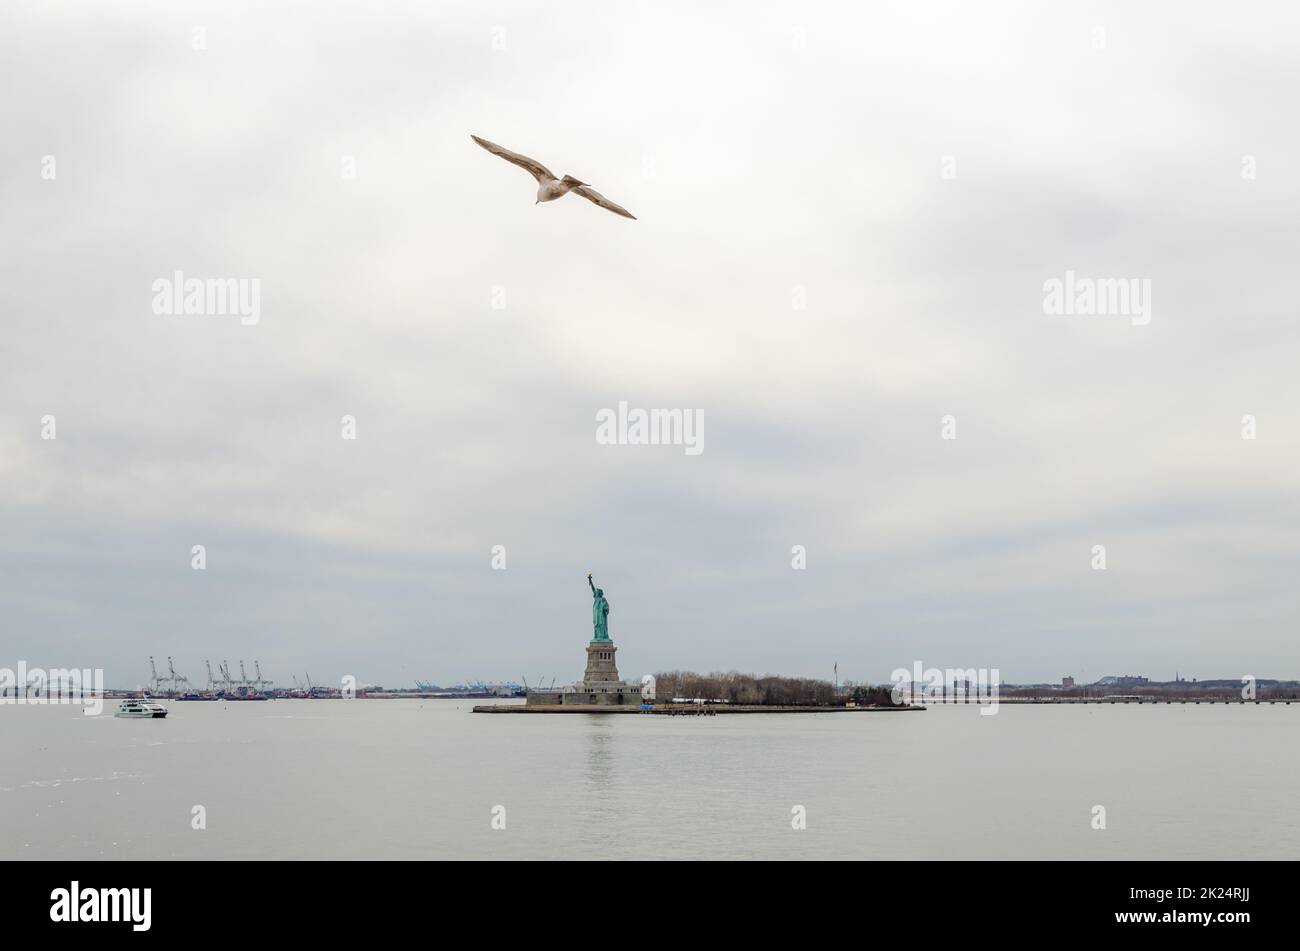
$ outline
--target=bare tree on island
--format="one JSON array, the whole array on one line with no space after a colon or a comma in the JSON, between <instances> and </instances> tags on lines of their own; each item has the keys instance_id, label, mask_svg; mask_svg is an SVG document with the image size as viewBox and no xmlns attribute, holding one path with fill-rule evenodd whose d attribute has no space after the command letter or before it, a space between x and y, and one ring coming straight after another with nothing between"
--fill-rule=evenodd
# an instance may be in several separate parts
<instances>
[{"instance_id":1,"label":"bare tree on island","mask_svg":"<svg viewBox=\"0 0 1300 951\"><path fill-rule=\"evenodd\" d=\"M734 705L775 706L843 706L848 699L859 706L893 706L890 688L856 685L847 696L837 694L834 684L825 680L767 675L744 674L736 671L702 674L681 670L655 673L657 694L663 699L676 698L722 702Z\"/></svg>"}]
</instances>

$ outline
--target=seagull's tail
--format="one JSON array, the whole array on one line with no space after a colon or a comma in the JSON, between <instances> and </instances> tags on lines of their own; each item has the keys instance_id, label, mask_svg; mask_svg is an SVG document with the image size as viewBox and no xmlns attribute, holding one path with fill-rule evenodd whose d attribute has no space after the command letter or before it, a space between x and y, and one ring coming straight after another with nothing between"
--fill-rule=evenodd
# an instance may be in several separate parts
<instances>
[{"instance_id":1,"label":"seagull's tail","mask_svg":"<svg viewBox=\"0 0 1300 951\"><path fill-rule=\"evenodd\" d=\"M561 181L562 183L571 187L584 186L587 184L570 175L566 174Z\"/></svg>"}]
</instances>

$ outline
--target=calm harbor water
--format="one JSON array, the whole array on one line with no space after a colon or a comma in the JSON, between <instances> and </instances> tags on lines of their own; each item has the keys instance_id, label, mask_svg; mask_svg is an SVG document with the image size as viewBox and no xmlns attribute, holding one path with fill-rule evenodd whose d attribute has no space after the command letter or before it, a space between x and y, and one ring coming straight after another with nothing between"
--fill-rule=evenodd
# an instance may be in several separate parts
<instances>
[{"instance_id":1,"label":"calm harbor water","mask_svg":"<svg viewBox=\"0 0 1300 951\"><path fill-rule=\"evenodd\" d=\"M915 714L756 715L704 717L471 715L469 701L283 701L259 703L167 703L172 715L160 721L114 719L112 700L101 717L84 717L78 707L0 706L0 852L11 858L818 858L1300 858L1300 770L1294 751L1300 732L1300 706L1003 706L995 717L980 717L975 707L939 707ZM206 807L207 830L191 829L193 806ZM807 829L791 830L791 809L806 807ZM1093 806L1106 807L1106 830L1091 829ZM506 830L491 829L492 809L505 806Z\"/></svg>"}]
</instances>

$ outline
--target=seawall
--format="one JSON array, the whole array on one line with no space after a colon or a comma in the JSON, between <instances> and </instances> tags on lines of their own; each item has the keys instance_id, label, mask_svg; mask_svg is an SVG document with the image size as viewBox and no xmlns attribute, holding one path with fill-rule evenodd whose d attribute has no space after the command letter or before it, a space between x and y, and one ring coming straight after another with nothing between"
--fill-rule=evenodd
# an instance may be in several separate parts
<instances>
[{"instance_id":1,"label":"seawall","mask_svg":"<svg viewBox=\"0 0 1300 951\"><path fill-rule=\"evenodd\" d=\"M593 714L597 715L620 714L686 715L825 713L916 712L925 710L922 706L858 707L828 706L774 706L711 704L661 704L645 710L638 706L553 705L494 704L473 706L473 713L554 714Z\"/></svg>"}]
</instances>

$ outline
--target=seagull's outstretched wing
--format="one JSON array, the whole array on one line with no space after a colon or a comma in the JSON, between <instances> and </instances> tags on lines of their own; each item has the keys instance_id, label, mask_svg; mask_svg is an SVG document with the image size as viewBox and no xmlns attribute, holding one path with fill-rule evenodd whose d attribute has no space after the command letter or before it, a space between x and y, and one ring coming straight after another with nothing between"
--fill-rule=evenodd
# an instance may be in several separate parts
<instances>
[{"instance_id":1,"label":"seagull's outstretched wing","mask_svg":"<svg viewBox=\"0 0 1300 951\"><path fill-rule=\"evenodd\" d=\"M555 180L556 176L540 162L518 153L513 152L503 147L474 135L470 135L474 141L489 152L525 169L541 184Z\"/></svg>"},{"instance_id":2,"label":"seagull's outstretched wing","mask_svg":"<svg viewBox=\"0 0 1300 951\"><path fill-rule=\"evenodd\" d=\"M610 201L590 187L585 185L580 185L570 189L574 194L578 194L599 206L617 214L635 220L635 216L620 206Z\"/></svg>"}]
</instances>

